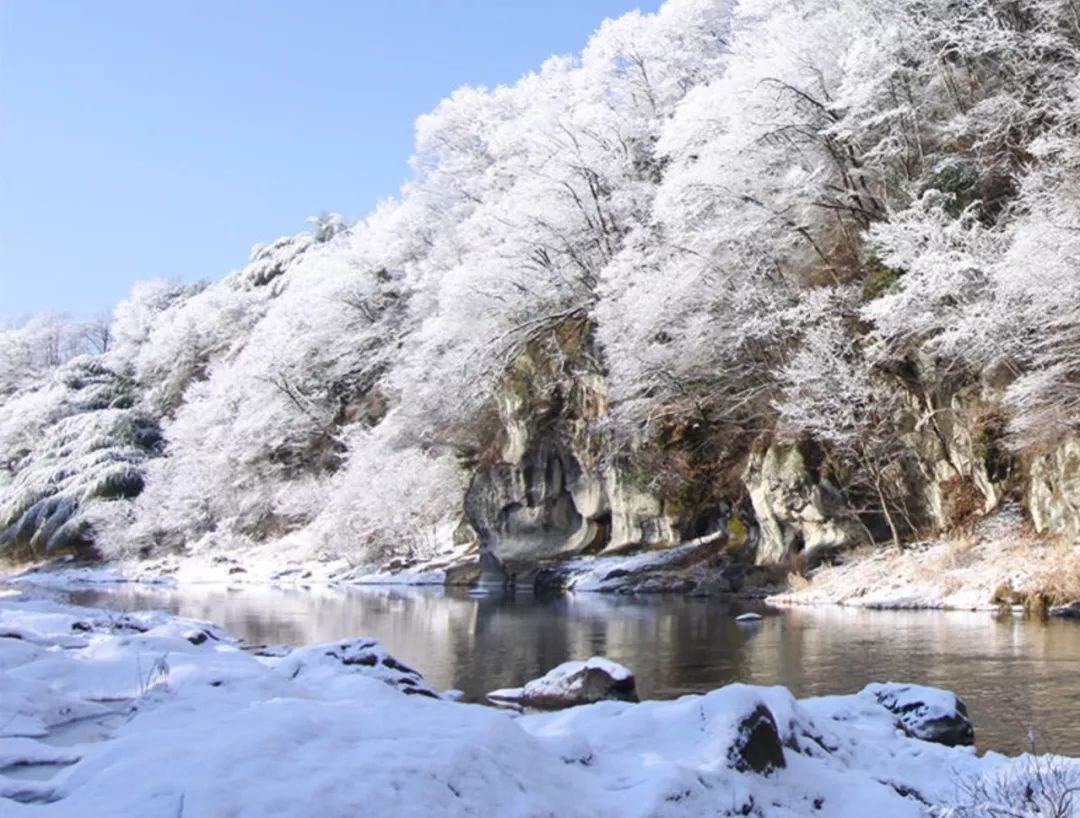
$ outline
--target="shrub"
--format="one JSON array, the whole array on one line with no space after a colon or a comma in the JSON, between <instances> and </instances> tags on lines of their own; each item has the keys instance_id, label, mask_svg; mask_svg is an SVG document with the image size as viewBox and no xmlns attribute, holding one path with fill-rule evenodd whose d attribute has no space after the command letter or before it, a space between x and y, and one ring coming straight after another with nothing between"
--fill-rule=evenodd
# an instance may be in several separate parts
<instances>
[{"instance_id":1,"label":"shrub","mask_svg":"<svg viewBox=\"0 0 1080 818\"><path fill-rule=\"evenodd\" d=\"M960 802L933 813L941 818L1073 818L1080 807L1080 769L1075 762L1060 756L1030 754L1004 765L991 775L985 775L962 784ZM1029 739L1034 751L1034 731L1029 731Z\"/></svg>"},{"instance_id":2,"label":"shrub","mask_svg":"<svg viewBox=\"0 0 1080 818\"><path fill-rule=\"evenodd\" d=\"M947 525L953 528L964 528L970 525L983 514L986 500L984 495L969 477L961 476L955 476L943 482L940 487L942 495L944 511Z\"/></svg>"},{"instance_id":3,"label":"shrub","mask_svg":"<svg viewBox=\"0 0 1080 818\"><path fill-rule=\"evenodd\" d=\"M894 289L902 276L902 270L885 265L872 251L867 254L864 264L866 273L863 284L863 296L865 301L871 301L889 293Z\"/></svg>"}]
</instances>

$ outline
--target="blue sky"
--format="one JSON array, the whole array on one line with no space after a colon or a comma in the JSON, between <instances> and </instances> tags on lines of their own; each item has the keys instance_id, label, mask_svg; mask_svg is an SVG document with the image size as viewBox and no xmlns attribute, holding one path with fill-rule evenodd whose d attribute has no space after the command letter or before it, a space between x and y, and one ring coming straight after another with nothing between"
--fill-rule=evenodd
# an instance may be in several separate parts
<instances>
[{"instance_id":1,"label":"blue sky","mask_svg":"<svg viewBox=\"0 0 1080 818\"><path fill-rule=\"evenodd\" d=\"M0 315L59 310L83 317L108 310L142 278L216 279L245 262L250 245L304 229L304 218L328 209L358 219L406 180L414 119L462 83L490 85L511 82L552 54L578 51L601 20L637 8L655 12L660 0L327 0L188 0L179 3L150 0L0 0Z\"/></svg>"}]
</instances>

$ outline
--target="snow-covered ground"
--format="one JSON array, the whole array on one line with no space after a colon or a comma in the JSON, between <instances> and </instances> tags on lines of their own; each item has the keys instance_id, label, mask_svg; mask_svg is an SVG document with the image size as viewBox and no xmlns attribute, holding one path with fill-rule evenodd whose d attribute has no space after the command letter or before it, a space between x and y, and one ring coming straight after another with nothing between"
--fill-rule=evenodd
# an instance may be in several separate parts
<instances>
[{"instance_id":1,"label":"snow-covered ground","mask_svg":"<svg viewBox=\"0 0 1080 818\"><path fill-rule=\"evenodd\" d=\"M598 592L613 592L626 587L628 581L638 577L654 577L665 572L674 574L687 562L699 558L707 549L700 544L696 542L670 548L628 556L583 557L566 561L557 567L563 577L562 584L567 590Z\"/></svg>"},{"instance_id":2,"label":"snow-covered ground","mask_svg":"<svg viewBox=\"0 0 1080 818\"><path fill-rule=\"evenodd\" d=\"M869 608L995 610L1001 601L1022 601L1027 595L1042 593L1055 605L1080 598L1080 547L1068 541L1035 537L1025 526L1017 509L1007 509L987 518L968 534L946 540L909 544L900 549L879 545L844 554L840 564L819 566L805 579L793 576L787 591L766 597L770 603L785 605L839 605ZM20 581L41 587L72 588L133 583L180 586L201 583L290 587L324 585L446 585L449 571L476 560L466 547L451 549L432 561L380 571L334 559L320 559L308 544L298 541L283 551L251 548L223 554L208 544L181 555L149 560L119 560L87 566L54 561L18 575ZM723 563L717 563L709 544L696 541L671 548L628 555L589 556L569 560L547 567L548 583L572 592L722 594L733 590ZM758 596L769 589L743 588L742 593Z\"/></svg>"},{"instance_id":3,"label":"snow-covered ground","mask_svg":"<svg viewBox=\"0 0 1080 818\"><path fill-rule=\"evenodd\" d=\"M340 585L447 585L450 571L476 565L477 557L468 545L449 548L426 562L375 569L370 566L355 566L340 558L324 558L306 541L279 543L272 549L244 546L224 552L211 541L193 544L182 554L149 559L118 559L86 566L61 561L42 564L18 574L19 581L43 587L70 588L129 583L181 586L196 583L226 583L234 585L308 586L321 584ZM725 562L718 560L708 537L678 546L635 554L579 557L546 567L550 585L573 591L639 593L666 592L689 593L717 593L731 590L724 574Z\"/></svg>"},{"instance_id":4,"label":"snow-covered ground","mask_svg":"<svg viewBox=\"0 0 1080 818\"><path fill-rule=\"evenodd\" d=\"M845 555L842 564L817 568L805 583L797 579L789 591L768 598L769 603L795 605L839 605L878 608L939 608L963 610L994 610L999 604L993 600L1000 595L1021 599L1030 593L1049 593L1051 597L1080 598L1080 554L1071 542L1038 538L1025 529L1018 514L1008 511L989 517L967 536L957 536L945 541L914 544L899 550L892 547L876 546Z\"/></svg>"},{"instance_id":5,"label":"snow-covered ground","mask_svg":"<svg viewBox=\"0 0 1080 818\"><path fill-rule=\"evenodd\" d=\"M41 594L0 589L0 817L115 816L208 818L212 816L558 816L901 816L993 814L949 809L1000 798L1021 809L1025 783L1036 773L1056 787L1073 784L1074 762L977 754L916 739L887 705L912 713L904 696L926 699L930 716L950 710L950 693L877 687L855 695L797 700L785 689L731 685L704 695L663 702L610 702L523 716L437 698L415 671L402 665L371 640L356 639L298 649L247 647L211 624L154 613L119 614L68 606Z\"/></svg>"},{"instance_id":6,"label":"snow-covered ground","mask_svg":"<svg viewBox=\"0 0 1080 818\"><path fill-rule=\"evenodd\" d=\"M465 547L450 548L436 558L414 567L399 567L392 572L375 570L368 566L352 565L344 559L324 556L308 542L298 539L279 543L273 549L244 546L223 550L210 541L195 543L181 555L169 555L152 559L118 559L87 565L61 561L46 563L19 573L19 579L31 584L45 587L70 588L130 582L152 584L181 585L196 583L217 583L291 586L312 584L401 585L444 585L447 579L447 568L470 558Z\"/></svg>"}]
</instances>

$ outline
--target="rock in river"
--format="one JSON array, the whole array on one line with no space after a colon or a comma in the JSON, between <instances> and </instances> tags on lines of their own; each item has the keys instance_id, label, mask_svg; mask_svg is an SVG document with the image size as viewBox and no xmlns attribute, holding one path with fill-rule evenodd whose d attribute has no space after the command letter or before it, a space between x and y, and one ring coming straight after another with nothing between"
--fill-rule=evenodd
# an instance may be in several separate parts
<instances>
[{"instance_id":1,"label":"rock in river","mask_svg":"<svg viewBox=\"0 0 1080 818\"><path fill-rule=\"evenodd\" d=\"M488 694L488 698L497 704L512 705L546 710L558 709L605 700L638 701L634 676L630 670L621 665L601 657L593 657L585 661L570 661L559 665L540 678L531 681L522 687L497 690Z\"/></svg>"},{"instance_id":2,"label":"rock in river","mask_svg":"<svg viewBox=\"0 0 1080 818\"><path fill-rule=\"evenodd\" d=\"M735 617L735 622L746 623L758 622L764 618L761 614L754 612L746 612Z\"/></svg>"},{"instance_id":3,"label":"rock in river","mask_svg":"<svg viewBox=\"0 0 1080 818\"><path fill-rule=\"evenodd\" d=\"M1075 600L1067 604L1054 606L1050 608L1049 615L1053 617L1076 619L1080 619L1080 600Z\"/></svg>"}]
</instances>

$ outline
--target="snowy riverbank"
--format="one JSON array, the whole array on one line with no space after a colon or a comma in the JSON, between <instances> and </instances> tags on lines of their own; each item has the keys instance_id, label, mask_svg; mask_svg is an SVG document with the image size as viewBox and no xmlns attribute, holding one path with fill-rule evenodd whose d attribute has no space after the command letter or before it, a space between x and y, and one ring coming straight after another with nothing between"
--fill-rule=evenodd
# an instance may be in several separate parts
<instances>
[{"instance_id":1,"label":"snowy riverbank","mask_svg":"<svg viewBox=\"0 0 1080 818\"><path fill-rule=\"evenodd\" d=\"M705 542L631 554L582 557L544 566L535 573L536 584L548 590L625 594L671 593L690 596L753 597L781 606L840 606L889 609L995 610L1009 604L1035 611L1080 600L1080 549L1069 540L1035 536L1015 508L986 518L967 534L940 541L907 544L901 549L880 544L840 554L836 564L822 564L805 577L789 573L785 590L781 569L736 564ZM210 583L232 586L316 587L448 585L449 574L476 578L460 568L476 558L463 549L449 551L439 560L380 572L335 560L320 560L302 543L287 551L251 549L223 555L208 547L152 560L123 560L86 564L60 561L42 564L15 575L22 582L44 588L71 589L116 586L127 583L179 587Z\"/></svg>"},{"instance_id":2,"label":"snowy riverbank","mask_svg":"<svg viewBox=\"0 0 1080 818\"><path fill-rule=\"evenodd\" d=\"M877 691L796 701L786 689L731 685L705 695L664 702L608 702L552 713L520 716L432 697L423 680L372 642L359 639L302 648L251 649L210 624L153 613L119 614L73 607L8 589L0 599L0 813L7 818L67 816L266 816L355 815L359 804L371 815L634 816L760 815L900 816L945 815L950 807L1019 794L1037 762L1059 783L1071 781L1073 762L1016 760L918 740ZM947 712L951 694L917 691L933 709Z\"/></svg>"},{"instance_id":3,"label":"snowy riverbank","mask_svg":"<svg viewBox=\"0 0 1080 818\"><path fill-rule=\"evenodd\" d=\"M295 543L288 547L238 549L224 554L212 546L197 544L180 554L145 560L124 559L87 563L60 560L25 566L12 576L34 586L67 589L108 586L130 583L179 587L208 583L256 586L301 587L322 585L337 586L424 586L467 585L475 583L480 575L477 555L466 546L452 548L426 562L375 567L351 565L342 559L322 559L308 544ZM521 587L535 587L550 591L574 591L608 593L673 593L700 596L739 595L760 598L778 587L769 583L779 572L752 565L738 564L716 549L713 536L667 548L582 557L542 564L516 583Z\"/></svg>"},{"instance_id":4,"label":"snowy riverbank","mask_svg":"<svg viewBox=\"0 0 1080 818\"><path fill-rule=\"evenodd\" d=\"M1002 604L1027 604L1035 610L1044 604L1059 605L1080 598L1080 552L1070 541L1035 537L1017 514L1002 513L986 519L967 536L957 536L945 541L914 544L899 548L876 546L845 554L839 564L820 566L805 579L792 576L790 590L767 598L770 603L788 605L839 605L870 608L915 609L995 610Z\"/></svg>"}]
</instances>

